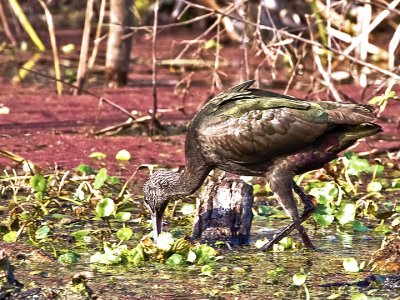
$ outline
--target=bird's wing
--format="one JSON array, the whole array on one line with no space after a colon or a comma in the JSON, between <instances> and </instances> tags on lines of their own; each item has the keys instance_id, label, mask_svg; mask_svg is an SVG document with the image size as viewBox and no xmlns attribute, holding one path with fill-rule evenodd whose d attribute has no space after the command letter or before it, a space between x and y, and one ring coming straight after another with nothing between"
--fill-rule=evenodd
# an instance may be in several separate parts
<instances>
[{"instance_id":1,"label":"bird's wing","mask_svg":"<svg viewBox=\"0 0 400 300\"><path fill-rule=\"evenodd\" d=\"M322 120L328 117L323 111L315 108L310 108L306 110L289 107L281 107L279 108L253 109L243 112L243 110L232 112L230 107L229 110L230 116L225 110L223 113L207 119L198 130L198 138L206 154L209 151L225 159L243 164L263 162L284 154L293 152L307 146L313 142L327 130L330 125Z\"/></svg>"}]
</instances>

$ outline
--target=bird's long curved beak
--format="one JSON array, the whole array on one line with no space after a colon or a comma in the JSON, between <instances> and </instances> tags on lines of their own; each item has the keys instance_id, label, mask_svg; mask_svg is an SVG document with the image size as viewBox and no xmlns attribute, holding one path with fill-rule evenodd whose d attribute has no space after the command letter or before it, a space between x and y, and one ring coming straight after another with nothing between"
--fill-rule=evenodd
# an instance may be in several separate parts
<instances>
[{"instance_id":1,"label":"bird's long curved beak","mask_svg":"<svg viewBox=\"0 0 400 300\"><path fill-rule=\"evenodd\" d=\"M152 214L152 223L154 239L154 242L157 242L158 235L162 232L162 224L163 214L161 213L162 214L155 212L157 213Z\"/></svg>"}]
</instances>

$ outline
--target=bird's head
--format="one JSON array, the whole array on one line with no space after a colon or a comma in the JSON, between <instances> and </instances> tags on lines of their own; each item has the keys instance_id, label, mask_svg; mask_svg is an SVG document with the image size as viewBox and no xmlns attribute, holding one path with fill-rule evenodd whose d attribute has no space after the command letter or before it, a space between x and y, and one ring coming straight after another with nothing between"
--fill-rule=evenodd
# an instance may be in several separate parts
<instances>
[{"instance_id":1,"label":"bird's head","mask_svg":"<svg viewBox=\"0 0 400 300\"><path fill-rule=\"evenodd\" d=\"M154 237L155 242L160 233L162 232L162 220L164 212L170 200L179 194L177 191L179 183L180 174L172 171L158 171L152 174L148 180L145 184L143 189L144 195L144 203L151 213Z\"/></svg>"}]
</instances>

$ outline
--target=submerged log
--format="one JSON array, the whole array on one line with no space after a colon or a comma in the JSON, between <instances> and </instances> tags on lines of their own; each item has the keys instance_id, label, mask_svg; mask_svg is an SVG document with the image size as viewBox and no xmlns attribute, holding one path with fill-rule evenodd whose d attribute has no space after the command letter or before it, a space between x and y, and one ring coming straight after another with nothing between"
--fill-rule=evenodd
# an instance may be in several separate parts
<instances>
[{"instance_id":1,"label":"submerged log","mask_svg":"<svg viewBox=\"0 0 400 300\"><path fill-rule=\"evenodd\" d=\"M253 215L252 211L253 199L253 187L238 179L224 179L220 182L210 181L196 200L196 212L193 230L193 238L199 240L207 242L226 241L233 245L244 245L249 244L250 238L250 232Z\"/></svg>"}]
</instances>

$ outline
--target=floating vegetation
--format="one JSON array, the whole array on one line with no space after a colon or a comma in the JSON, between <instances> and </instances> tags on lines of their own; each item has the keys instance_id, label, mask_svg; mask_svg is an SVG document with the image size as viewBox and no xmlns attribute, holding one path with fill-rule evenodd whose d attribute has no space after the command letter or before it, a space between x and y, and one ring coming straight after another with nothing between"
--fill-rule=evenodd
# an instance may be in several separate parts
<instances>
[{"instance_id":1,"label":"floating vegetation","mask_svg":"<svg viewBox=\"0 0 400 300\"><path fill-rule=\"evenodd\" d=\"M170 266L183 266L187 264L193 264L204 265L217 259L218 259L216 250L210 246L198 244L194 245L188 241L182 238L174 239L171 233L163 232L159 236L155 245L153 242L148 236L143 237L135 248L131 249L128 249L127 245L119 245L113 244L112 246L104 245L103 252L97 252L91 256L90 261L92 263L107 264L107 265L116 264L127 264L131 263L135 266L143 265L145 262L149 261L165 263Z\"/></svg>"}]
</instances>

